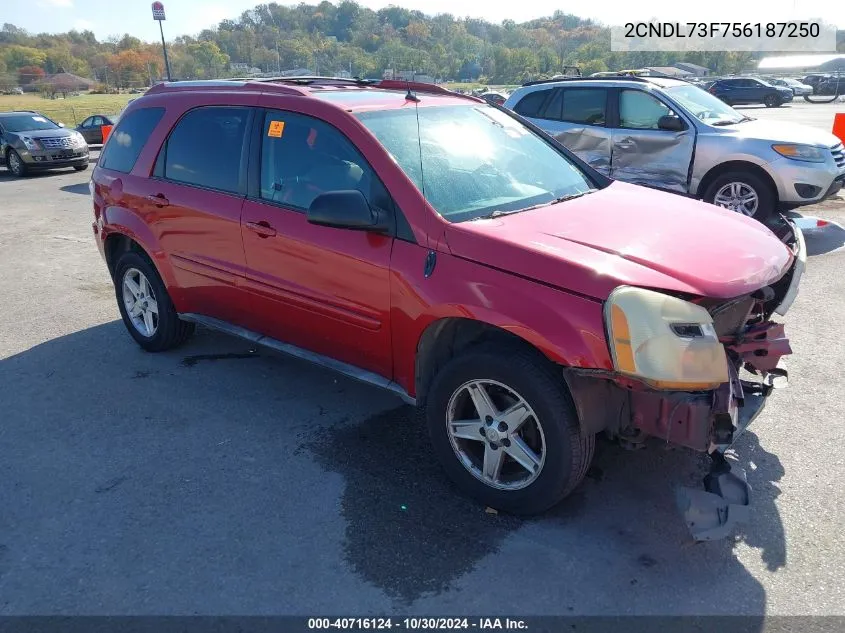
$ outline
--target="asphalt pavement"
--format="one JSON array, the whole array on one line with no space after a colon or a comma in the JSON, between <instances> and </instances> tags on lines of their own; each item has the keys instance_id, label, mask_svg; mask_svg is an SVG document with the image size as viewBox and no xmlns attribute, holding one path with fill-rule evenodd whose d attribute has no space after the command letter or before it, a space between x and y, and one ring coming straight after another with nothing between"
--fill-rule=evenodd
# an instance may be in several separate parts
<instances>
[{"instance_id":1,"label":"asphalt pavement","mask_svg":"<svg viewBox=\"0 0 845 633\"><path fill-rule=\"evenodd\" d=\"M108 275L93 242L87 173L63 172L14 181L3 169L0 182L0 614L295 614L304 615L401 614L845 614L845 506L843 499L845 428L843 316L845 303L845 200L804 211L839 223L806 233L811 257L799 297L785 320L795 354L786 359L791 386L778 392L735 449L755 491L751 522L734 540L693 544L674 506L675 485L697 485L706 465L700 455L659 445L633 453L602 442L587 479L572 496L546 515L528 520L492 514L454 491L432 459L425 434L408 407L392 395L313 366L204 329L180 350L155 355L142 352L123 329Z\"/></svg>"}]
</instances>

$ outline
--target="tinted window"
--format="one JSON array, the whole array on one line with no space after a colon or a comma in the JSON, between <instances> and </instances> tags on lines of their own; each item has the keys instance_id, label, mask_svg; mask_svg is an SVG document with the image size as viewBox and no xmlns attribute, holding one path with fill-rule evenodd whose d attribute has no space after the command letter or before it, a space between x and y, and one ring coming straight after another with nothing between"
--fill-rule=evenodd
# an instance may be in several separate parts
<instances>
[{"instance_id":1,"label":"tinted window","mask_svg":"<svg viewBox=\"0 0 845 633\"><path fill-rule=\"evenodd\" d=\"M631 129L658 129L658 122L660 117L673 113L666 105L648 93L638 90L624 90L620 93L619 108L620 127Z\"/></svg>"},{"instance_id":2,"label":"tinted window","mask_svg":"<svg viewBox=\"0 0 845 633\"><path fill-rule=\"evenodd\" d=\"M301 209L307 209L315 197L322 192L358 189L375 206L387 208L386 193L366 161L348 139L335 128L319 120L303 115L279 111L268 111L263 124L260 187L260 195L262 199Z\"/></svg>"},{"instance_id":3,"label":"tinted window","mask_svg":"<svg viewBox=\"0 0 845 633\"><path fill-rule=\"evenodd\" d=\"M559 89L554 91L553 96L543 110L541 118L552 120L561 120L563 107L563 91Z\"/></svg>"},{"instance_id":4,"label":"tinted window","mask_svg":"<svg viewBox=\"0 0 845 633\"><path fill-rule=\"evenodd\" d=\"M167 180L235 193L239 191L239 186L243 151L250 109L240 107L202 107L189 112L180 119L166 143L163 175Z\"/></svg>"},{"instance_id":5,"label":"tinted window","mask_svg":"<svg viewBox=\"0 0 845 633\"><path fill-rule=\"evenodd\" d=\"M604 125L606 112L606 89L568 89L564 91L562 120L566 121L591 125Z\"/></svg>"},{"instance_id":6,"label":"tinted window","mask_svg":"<svg viewBox=\"0 0 845 633\"><path fill-rule=\"evenodd\" d=\"M95 116L97 117L93 117L93 119L90 124L91 125L96 127L97 126L102 126L104 123L103 118L99 116Z\"/></svg>"},{"instance_id":7,"label":"tinted window","mask_svg":"<svg viewBox=\"0 0 845 633\"><path fill-rule=\"evenodd\" d=\"M514 111L523 116L530 117L538 117L541 108L551 90L540 90L530 93L523 97L515 107Z\"/></svg>"},{"instance_id":8,"label":"tinted window","mask_svg":"<svg viewBox=\"0 0 845 633\"><path fill-rule=\"evenodd\" d=\"M102 152L99 162L99 166L128 174L132 169L145 143L164 113L164 108L143 108L132 112L121 119L120 123L111 135Z\"/></svg>"},{"instance_id":9,"label":"tinted window","mask_svg":"<svg viewBox=\"0 0 845 633\"><path fill-rule=\"evenodd\" d=\"M82 122L81 127L91 127L93 124L94 117L89 117Z\"/></svg>"}]
</instances>

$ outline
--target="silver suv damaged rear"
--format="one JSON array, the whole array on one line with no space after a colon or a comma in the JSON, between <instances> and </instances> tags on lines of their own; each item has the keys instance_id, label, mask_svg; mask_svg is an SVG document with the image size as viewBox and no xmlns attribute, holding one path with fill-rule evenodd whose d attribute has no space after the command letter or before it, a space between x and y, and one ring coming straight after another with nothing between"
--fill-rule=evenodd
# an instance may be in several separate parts
<instances>
[{"instance_id":1,"label":"silver suv damaged rear","mask_svg":"<svg viewBox=\"0 0 845 633\"><path fill-rule=\"evenodd\" d=\"M612 78L561 80L529 83L513 92L504 104L550 134L598 170L615 179L681 193L766 221L775 212L812 204L837 193L845 181L845 153L842 142L834 136L807 126L754 119L736 110L689 82L665 78Z\"/></svg>"}]
</instances>

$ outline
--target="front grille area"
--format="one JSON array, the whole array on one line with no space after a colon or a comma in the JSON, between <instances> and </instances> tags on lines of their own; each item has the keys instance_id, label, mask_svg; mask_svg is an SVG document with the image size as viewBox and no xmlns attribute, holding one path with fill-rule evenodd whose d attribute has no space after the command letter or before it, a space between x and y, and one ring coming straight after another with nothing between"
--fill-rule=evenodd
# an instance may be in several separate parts
<instances>
[{"instance_id":1,"label":"front grille area","mask_svg":"<svg viewBox=\"0 0 845 633\"><path fill-rule=\"evenodd\" d=\"M749 313L755 301L751 296L747 296L717 305L709 310L713 319L715 331L719 337L732 336L741 330L746 324L749 317Z\"/></svg>"},{"instance_id":2,"label":"front grille area","mask_svg":"<svg viewBox=\"0 0 845 633\"><path fill-rule=\"evenodd\" d=\"M42 138L36 139L42 144L45 149L69 149L75 147L74 139L71 137L51 137L49 138Z\"/></svg>"},{"instance_id":3,"label":"front grille area","mask_svg":"<svg viewBox=\"0 0 845 633\"><path fill-rule=\"evenodd\" d=\"M837 167L841 169L845 168L845 146L841 143L830 148Z\"/></svg>"}]
</instances>

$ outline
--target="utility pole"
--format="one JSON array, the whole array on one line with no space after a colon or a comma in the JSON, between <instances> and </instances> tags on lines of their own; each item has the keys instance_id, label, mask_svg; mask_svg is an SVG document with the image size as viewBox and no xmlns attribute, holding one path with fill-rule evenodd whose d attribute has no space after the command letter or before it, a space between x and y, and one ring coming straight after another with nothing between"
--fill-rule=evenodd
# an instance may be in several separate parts
<instances>
[{"instance_id":1,"label":"utility pole","mask_svg":"<svg viewBox=\"0 0 845 633\"><path fill-rule=\"evenodd\" d=\"M168 82L172 81L169 61L167 53L166 44L164 36L162 23L165 19L164 5L158 1L152 2L153 19L159 23L162 43L166 73Z\"/></svg>"}]
</instances>

